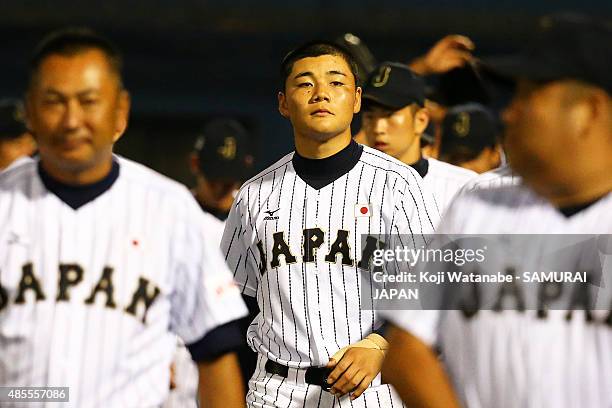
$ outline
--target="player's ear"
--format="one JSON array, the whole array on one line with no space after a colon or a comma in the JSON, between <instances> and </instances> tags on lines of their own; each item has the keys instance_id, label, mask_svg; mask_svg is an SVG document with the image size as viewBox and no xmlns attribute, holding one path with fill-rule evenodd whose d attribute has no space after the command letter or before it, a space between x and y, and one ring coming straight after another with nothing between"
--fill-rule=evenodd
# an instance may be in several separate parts
<instances>
[{"instance_id":1,"label":"player's ear","mask_svg":"<svg viewBox=\"0 0 612 408\"><path fill-rule=\"evenodd\" d=\"M413 125L415 134L420 135L424 132L427 127L429 123L429 114L427 108L417 106L417 109L414 115Z\"/></svg>"},{"instance_id":2,"label":"player's ear","mask_svg":"<svg viewBox=\"0 0 612 408\"><path fill-rule=\"evenodd\" d=\"M118 97L118 103L116 117L115 129L115 133L113 137L113 143L117 142L123 134L127 128L130 109L131 101L129 93L125 90L121 90Z\"/></svg>"},{"instance_id":3,"label":"player's ear","mask_svg":"<svg viewBox=\"0 0 612 408\"><path fill-rule=\"evenodd\" d=\"M285 94L283 92L279 91L277 95L278 103L278 109L280 113L283 117L288 118L289 116L289 110L288 108Z\"/></svg>"},{"instance_id":4,"label":"player's ear","mask_svg":"<svg viewBox=\"0 0 612 408\"><path fill-rule=\"evenodd\" d=\"M353 112L355 114L359 113L361 109L361 105L362 89L361 87L356 87L355 94L355 99L354 103Z\"/></svg>"},{"instance_id":5,"label":"player's ear","mask_svg":"<svg viewBox=\"0 0 612 408\"><path fill-rule=\"evenodd\" d=\"M574 99L573 103L569 105L567 114L568 122L572 128L573 133L577 138L580 143L591 134L594 126L599 123L599 119L608 115L608 112L605 93L594 90L589 90L586 94Z\"/></svg>"}]
</instances>

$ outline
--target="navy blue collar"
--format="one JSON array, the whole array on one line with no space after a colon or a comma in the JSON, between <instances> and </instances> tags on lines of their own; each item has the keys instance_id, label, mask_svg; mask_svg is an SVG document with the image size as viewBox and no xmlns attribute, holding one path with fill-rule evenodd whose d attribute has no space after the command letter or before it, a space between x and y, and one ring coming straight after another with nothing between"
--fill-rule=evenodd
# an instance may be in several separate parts
<instances>
[{"instance_id":1,"label":"navy blue collar","mask_svg":"<svg viewBox=\"0 0 612 408\"><path fill-rule=\"evenodd\" d=\"M593 200L581 204L570 206L560 207L556 209L563 214L567 218L569 218L576 214L577 214L589 208L600 200L608 194L607 192L606 194Z\"/></svg>"},{"instance_id":2,"label":"navy blue collar","mask_svg":"<svg viewBox=\"0 0 612 408\"><path fill-rule=\"evenodd\" d=\"M120 166L118 162L114 160L110 171L102 180L91 184L74 186L63 183L51 177L43 168L40 162L38 164L38 172L41 179L46 188L61 200L75 210L88 203L94 200L112 187L119 175Z\"/></svg>"},{"instance_id":3,"label":"navy blue collar","mask_svg":"<svg viewBox=\"0 0 612 408\"><path fill-rule=\"evenodd\" d=\"M427 159L421 157L418 161L412 164L410 164L410 168L411 167L417 171L422 178L423 178L427 175L429 167L429 163Z\"/></svg>"},{"instance_id":4,"label":"navy blue collar","mask_svg":"<svg viewBox=\"0 0 612 408\"><path fill-rule=\"evenodd\" d=\"M337 153L329 157L322 159L310 159L299 155L296 151L293 157L292 162L295 170L299 177L312 187L316 189L320 189L331 183L350 171L359 162L364 148L353 140L351 142L343 149Z\"/></svg>"}]
</instances>

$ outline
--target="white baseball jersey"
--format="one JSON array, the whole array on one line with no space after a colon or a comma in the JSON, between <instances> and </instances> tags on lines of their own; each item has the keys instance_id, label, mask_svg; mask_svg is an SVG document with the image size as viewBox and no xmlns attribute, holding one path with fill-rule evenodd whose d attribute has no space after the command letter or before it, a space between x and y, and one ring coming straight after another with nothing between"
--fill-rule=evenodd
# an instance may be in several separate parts
<instances>
[{"instance_id":1,"label":"white baseball jersey","mask_svg":"<svg viewBox=\"0 0 612 408\"><path fill-rule=\"evenodd\" d=\"M521 183L521 177L514 173L512 169L507 165L502 166L481 174L476 177L469 180L460 191L460 193L478 189L486 189L495 187L515 185Z\"/></svg>"},{"instance_id":2,"label":"white baseball jersey","mask_svg":"<svg viewBox=\"0 0 612 408\"><path fill-rule=\"evenodd\" d=\"M0 176L0 386L70 386L70 407L137 407L159 406L168 395L170 364L176 345L175 332L188 344L196 343L216 327L246 315L246 310L216 243L207 239L207 219L187 189L141 165L122 158L114 157L118 176L112 185L90 201L75 209L49 190L38 169L38 160L14 168ZM63 404L49 403L53 408Z\"/></svg>"},{"instance_id":3,"label":"white baseball jersey","mask_svg":"<svg viewBox=\"0 0 612 408\"><path fill-rule=\"evenodd\" d=\"M0 170L0 173L7 171L12 168L15 167L19 166L30 161L32 161L32 158L28 156L22 156L24 157L20 157L12 162L11 164L4 169L2 170Z\"/></svg>"},{"instance_id":4,"label":"white baseball jersey","mask_svg":"<svg viewBox=\"0 0 612 408\"><path fill-rule=\"evenodd\" d=\"M344 151L324 160L326 164L336 163L336 168L343 168L334 181L317 189L305 181L305 175L312 170L313 180L325 176L316 172L323 167L322 161L302 159L291 153L244 184L239 193L227 221L222 246L222 250L240 288L249 296L256 296L261 312L251 325L247 335L250 346L267 358L290 367L325 366L336 351L365 337L381 324L377 312L366 309L372 305L372 296L364 297L362 290L373 285L369 268L370 256L392 234L420 234L432 232L439 218L433 198L414 169L381 152L352 143ZM366 246L362 246L362 234L369 236ZM304 167L304 171L296 171L296 162ZM342 154L351 149L351 153L341 158ZM315 168L306 168L304 161Z\"/></svg>"},{"instance_id":5,"label":"white baseball jersey","mask_svg":"<svg viewBox=\"0 0 612 408\"><path fill-rule=\"evenodd\" d=\"M612 406L612 299L600 299L607 310L593 310L589 322L584 311L549 310L545 317L538 317L537 311L501 311L481 310L469 318L458 310L441 312L438 322L433 316L437 313L407 311L384 314L394 323L430 341L437 331L437 339L456 389L468 407L544 407L590 407L607 408ZM610 234L612 230L612 193L568 218L549 203L523 185L507 185L481 188L456 197L439 227L439 233L484 234ZM541 246L528 244L519 250L509 250L503 255L507 266L520 268L525 259L539 256ZM604 272L612 268L612 255L604 255L601 260ZM612 277L605 275L603 284L610 288Z\"/></svg>"},{"instance_id":6,"label":"white baseball jersey","mask_svg":"<svg viewBox=\"0 0 612 408\"><path fill-rule=\"evenodd\" d=\"M431 158L427 158L428 164L428 171L424 177L425 183L429 185L436 201L440 214L444 214L445 209L449 206L453 198L462 187L469 181L477 177L479 175L474 171Z\"/></svg>"},{"instance_id":7,"label":"white baseball jersey","mask_svg":"<svg viewBox=\"0 0 612 408\"><path fill-rule=\"evenodd\" d=\"M177 347L174 354L172 362L173 366L173 376L175 388L170 390L168 397L164 403L162 408L197 408L197 396L199 384L199 374L198 369L183 341L177 336ZM207 240L214 245L218 245L221 241L224 229L224 222L209 214L205 213L207 221Z\"/></svg>"}]
</instances>

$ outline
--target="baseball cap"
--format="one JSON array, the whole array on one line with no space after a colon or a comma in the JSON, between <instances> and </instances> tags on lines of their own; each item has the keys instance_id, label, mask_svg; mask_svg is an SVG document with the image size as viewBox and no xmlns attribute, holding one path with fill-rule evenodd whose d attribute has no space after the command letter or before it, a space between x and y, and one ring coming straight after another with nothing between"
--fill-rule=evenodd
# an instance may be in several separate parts
<instances>
[{"instance_id":1,"label":"baseball cap","mask_svg":"<svg viewBox=\"0 0 612 408\"><path fill-rule=\"evenodd\" d=\"M0 139L12 139L18 137L27 131L25 124L23 104L19 100L13 99L4 99L0 101Z\"/></svg>"},{"instance_id":2,"label":"baseball cap","mask_svg":"<svg viewBox=\"0 0 612 408\"><path fill-rule=\"evenodd\" d=\"M250 152L250 140L249 133L238 120L227 118L216 118L207 123L199 134L195 144L195 150L198 154L200 169L209 179L217 179L242 181L249 177L253 161L253 157Z\"/></svg>"},{"instance_id":3,"label":"baseball cap","mask_svg":"<svg viewBox=\"0 0 612 408\"><path fill-rule=\"evenodd\" d=\"M361 38L352 33L347 32L334 38L332 42L342 47L351 54L357 66L358 72L358 77L363 80L368 77L377 66L377 62L370 50Z\"/></svg>"},{"instance_id":4,"label":"baseball cap","mask_svg":"<svg viewBox=\"0 0 612 408\"><path fill-rule=\"evenodd\" d=\"M423 106L425 99L425 83L422 78L409 69L409 67L404 64L393 62L383 62L377 68L369 77L364 90L363 97L366 101L372 101L378 104L394 109L400 109L411 104L416 103Z\"/></svg>"},{"instance_id":5,"label":"baseball cap","mask_svg":"<svg viewBox=\"0 0 612 408\"><path fill-rule=\"evenodd\" d=\"M453 106L472 102L484 104L490 103L491 99L491 89L492 84L488 82L486 76L481 76L476 64L468 63L461 67L456 68L441 74L428 75L425 79L426 83L426 94L427 98L445 106Z\"/></svg>"},{"instance_id":6,"label":"baseball cap","mask_svg":"<svg viewBox=\"0 0 612 408\"><path fill-rule=\"evenodd\" d=\"M482 105L475 103L470 103L462 105L458 105L449 109L442 123L442 133L441 154L451 151L459 146L468 148L471 151L479 153L486 147L494 146L498 141L497 136L499 133L499 123L493 113Z\"/></svg>"},{"instance_id":7,"label":"baseball cap","mask_svg":"<svg viewBox=\"0 0 612 408\"><path fill-rule=\"evenodd\" d=\"M506 78L523 78L539 82L566 79L577 79L602 88L608 92L612 92L612 75L610 75L610 61L612 61L612 25L584 15L568 14L545 17L541 19L536 36L523 51L515 55L482 60L484 69Z\"/></svg>"}]
</instances>

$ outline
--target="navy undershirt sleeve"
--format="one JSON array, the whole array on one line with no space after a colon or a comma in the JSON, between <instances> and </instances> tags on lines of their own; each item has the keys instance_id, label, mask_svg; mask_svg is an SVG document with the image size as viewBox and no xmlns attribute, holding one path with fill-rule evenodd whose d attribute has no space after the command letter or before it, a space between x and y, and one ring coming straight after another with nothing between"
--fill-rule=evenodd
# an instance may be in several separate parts
<instances>
[{"instance_id":1,"label":"navy undershirt sleeve","mask_svg":"<svg viewBox=\"0 0 612 408\"><path fill-rule=\"evenodd\" d=\"M245 344L244 334L240 327L240 320L235 320L218 327L207 333L204 337L197 341L186 346L191 354L193 360L197 362L204 362L214 360L224 354L235 351Z\"/></svg>"}]
</instances>

